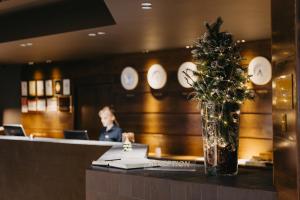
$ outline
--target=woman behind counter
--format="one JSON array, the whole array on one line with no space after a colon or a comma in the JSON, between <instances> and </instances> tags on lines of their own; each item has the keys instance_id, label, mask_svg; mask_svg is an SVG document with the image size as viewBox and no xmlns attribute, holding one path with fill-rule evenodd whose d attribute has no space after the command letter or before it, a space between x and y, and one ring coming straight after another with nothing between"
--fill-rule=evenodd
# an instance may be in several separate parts
<instances>
[{"instance_id":1,"label":"woman behind counter","mask_svg":"<svg viewBox=\"0 0 300 200\"><path fill-rule=\"evenodd\" d=\"M104 141L121 142L122 140L122 130L119 126L114 113L114 110L107 106L106 106L99 111L99 116L103 125L103 128L100 129L100 135L99 139L100 141Z\"/></svg>"}]
</instances>

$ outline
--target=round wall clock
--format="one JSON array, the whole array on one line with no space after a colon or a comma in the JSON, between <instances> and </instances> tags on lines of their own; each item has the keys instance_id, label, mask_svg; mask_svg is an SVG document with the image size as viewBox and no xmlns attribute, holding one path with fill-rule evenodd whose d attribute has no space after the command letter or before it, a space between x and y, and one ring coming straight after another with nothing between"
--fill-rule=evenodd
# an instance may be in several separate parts
<instances>
[{"instance_id":1,"label":"round wall clock","mask_svg":"<svg viewBox=\"0 0 300 200\"><path fill-rule=\"evenodd\" d=\"M185 77L185 74L182 72L185 71L190 75L194 82L195 81L197 80L197 76L194 76L192 71L189 71L191 70L195 71L197 70L197 66L194 63L190 62L184 62L179 68L177 74L178 80L181 86L185 88L191 88L191 87L188 83ZM190 70L187 71L187 69L191 69Z\"/></svg>"},{"instance_id":2,"label":"round wall clock","mask_svg":"<svg viewBox=\"0 0 300 200\"><path fill-rule=\"evenodd\" d=\"M121 83L125 90L131 90L135 89L138 83L138 75L137 71L133 68L128 66L124 68L121 74Z\"/></svg>"},{"instance_id":3,"label":"round wall clock","mask_svg":"<svg viewBox=\"0 0 300 200\"><path fill-rule=\"evenodd\" d=\"M167 74L165 70L162 66L158 64L155 64L151 66L147 74L147 79L148 83L152 89L160 89L164 87L167 81Z\"/></svg>"},{"instance_id":4,"label":"round wall clock","mask_svg":"<svg viewBox=\"0 0 300 200\"><path fill-rule=\"evenodd\" d=\"M272 67L270 62L264 57L258 56L260 57L256 57L251 60L248 67L248 75L252 76L250 78L250 79L254 84L259 85L264 85L268 83L271 80L272 76Z\"/></svg>"}]
</instances>

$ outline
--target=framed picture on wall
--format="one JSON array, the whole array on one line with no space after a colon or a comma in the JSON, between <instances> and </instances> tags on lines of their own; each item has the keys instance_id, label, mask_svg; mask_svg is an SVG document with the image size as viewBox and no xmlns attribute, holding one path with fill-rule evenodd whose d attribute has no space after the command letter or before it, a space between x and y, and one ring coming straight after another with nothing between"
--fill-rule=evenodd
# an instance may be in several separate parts
<instances>
[{"instance_id":1,"label":"framed picture on wall","mask_svg":"<svg viewBox=\"0 0 300 200\"><path fill-rule=\"evenodd\" d=\"M273 104L276 109L280 109L284 110L293 109L294 105L293 98L293 90L294 92L293 83L293 75L291 74L287 74L274 78L274 80L273 81L275 86L273 89L272 96L273 94Z\"/></svg>"},{"instance_id":2,"label":"framed picture on wall","mask_svg":"<svg viewBox=\"0 0 300 200\"><path fill-rule=\"evenodd\" d=\"M71 110L71 102L70 97L59 97L59 104L58 102L59 106L59 111L64 112L70 112Z\"/></svg>"},{"instance_id":3,"label":"framed picture on wall","mask_svg":"<svg viewBox=\"0 0 300 200\"><path fill-rule=\"evenodd\" d=\"M62 94L62 85L61 80L55 80L54 82L55 90L55 94L59 95Z\"/></svg>"},{"instance_id":4,"label":"framed picture on wall","mask_svg":"<svg viewBox=\"0 0 300 200\"><path fill-rule=\"evenodd\" d=\"M42 97L40 96L44 96L44 81L43 80L39 80L37 81L36 82L37 92L37 96Z\"/></svg>"},{"instance_id":5,"label":"framed picture on wall","mask_svg":"<svg viewBox=\"0 0 300 200\"><path fill-rule=\"evenodd\" d=\"M56 112L58 110L57 99L58 98L54 97L52 98L47 98L47 105L46 110L50 112Z\"/></svg>"},{"instance_id":6,"label":"framed picture on wall","mask_svg":"<svg viewBox=\"0 0 300 200\"><path fill-rule=\"evenodd\" d=\"M46 100L44 99L38 99L37 102L37 111L43 111L41 112L46 111Z\"/></svg>"},{"instance_id":7,"label":"framed picture on wall","mask_svg":"<svg viewBox=\"0 0 300 200\"><path fill-rule=\"evenodd\" d=\"M36 96L36 81L32 80L33 81L29 81L29 96Z\"/></svg>"},{"instance_id":8,"label":"framed picture on wall","mask_svg":"<svg viewBox=\"0 0 300 200\"><path fill-rule=\"evenodd\" d=\"M70 79L63 79L63 95L70 95L71 94L70 83Z\"/></svg>"},{"instance_id":9,"label":"framed picture on wall","mask_svg":"<svg viewBox=\"0 0 300 200\"><path fill-rule=\"evenodd\" d=\"M45 83L46 96L53 96L53 81L51 80L46 80Z\"/></svg>"},{"instance_id":10,"label":"framed picture on wall","mask_svg":"<svg viewBox=\"0 0 300 200\"><path fill-rule=\"evenodd\" d=\"M36 99L28 99L28 111L33 112L37 111L37 103Z\"/></svg>"},{"instance_id":11,"label":"framed picture on wall","mask_svg":"<svg viewBox=\"0 0 300 200\"><path fill-rule=\"evenodd\" d=\"M27 113L28 111L28 102L26 97L22 97L21 100L21 112L23 113Z\"/></svg>"},{"instance_id":12,"label":"framed picture on wall","mask_svg":"<svg viewBox=\"0 0 300 200\"><path fill-rule=\"evenodd\" d=\"M28 85L27 81L22 81L21 84L21 96L28 96Z\"/></svg>"}]
</instances>

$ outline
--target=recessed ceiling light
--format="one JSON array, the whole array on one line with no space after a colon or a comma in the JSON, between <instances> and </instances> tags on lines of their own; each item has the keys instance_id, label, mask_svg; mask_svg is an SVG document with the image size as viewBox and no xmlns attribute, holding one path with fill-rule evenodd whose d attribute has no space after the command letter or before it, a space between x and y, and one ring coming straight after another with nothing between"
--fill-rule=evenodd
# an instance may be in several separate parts
<instances>
[{"instance_id":1,"label":"recessed ceiling light","mask_svg":"<svg viewBox=\"0 0 300 200\"><path fill-rule=\"evenodd\" d=\"M141 6L152 6L152 3L148 2L143 2L145 3L141 3Z\"/></svg>"},{"instance_id":2,"label":"recessed ceiling light","mask_svg":"<svg viewBox=\"0 0 300 200\"><path fill-rule=\"evenodd\" d=\"M88 36L93 37L97 36L96 35L96 33L89 33Z\"/></svg>"},{"instance_id":3,"label":"recessed ceiling light","mask_svg":"<svg viewBox=\"0 0 300 200\"><path fill-rule=\"evenodd\" d=\"M189 49L191 47L188 45L187 44L186 49Z\"/></svg>"},{"instance_id":4,"label":"recessed ceiling light","mask_svg":"<svg viewBox=\"0 0 300 200\"><path fill-rule=\"evenodd\" d=\"M106 33L101 31L96 33L99 35L105 35Z\"/></svg>"},{"instance_id":5,"label":"recessed ceiling light","mask_svg":"<svg viewBox=\"0 0 300 200\"><path fill-rule=\"evenodd\" d=\"M32 61L28 62L28 65L34 65L34 63L35 62Z\"/></svg>"},{"instance_id":6,"label":"recessed ceiling light","mask_svg":"<svg viewBox=\"0 0 300 200\"><path fill-rule=\"evenodd\" d=\"M46 63L52 63L52 60L48 59L47 61L46 59Z\"/></svg>"},{"instance_id":7,"label":"recessed ceiling light","mask_svg":"<svg viewBox=\"0 0 300 200\"><path fill-rule=\"evenodd\" d=\"M149 10L153 8L150 6L142 6L143 11L144 10Z\"/></svg>"},{"instance_id":8,"label":"recessed ceiling light","mask_svg":"<svg viewBox=\"0 0 300 200\"><path fill-rule=\"evenodd\" d=\"M19 45L22 47L28 47L33 45L33 43L29 42L27 43L23 43Z\"/></svg>"},{"instance_id":9,"label":"recessed ceiling light","mask_svg":"<svg viewBox=\"0 0 300 200\"><path fill-rule=\"evenodd\" d=\"M247 42L245 40L241 40L242 43Z\"/></svg>"},{"instance_id":10,"label":"recessed ceiling light","mask_svg":"<svg viewBox=\"0 0 300 200\"><path fill-rule=\"evenodd\" d=\"M145 10L149 10L152 9L152 3L148 2L145 2L141 3L141 8Z\"/></svg>"}]
</instances>

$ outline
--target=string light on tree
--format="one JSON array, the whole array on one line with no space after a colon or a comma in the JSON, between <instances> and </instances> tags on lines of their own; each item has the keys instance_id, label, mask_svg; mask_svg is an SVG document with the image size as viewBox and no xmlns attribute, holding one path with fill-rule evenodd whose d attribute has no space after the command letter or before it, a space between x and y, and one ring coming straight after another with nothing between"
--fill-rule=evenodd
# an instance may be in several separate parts
<instances>
[{"instance_id":1,"label":"string light on tree","mask_svg":"<svg viewBox=\"0 0 300 200\"><path fill-rule=\"evenodd\" d=\"M231 33L221 31L222 19L218 18L216 22L212 24L205 23L206 31L194 44L191 52L194 62L197 66L197 70L191 73L199 78L192 79L190 71L184 71L187 82L192 86L194 90L191 94L192 99L199 101L201 106L201 114L203 133L206 172L213 174L237 174L237 159L239 120L239 112L240 106L245 99L253 99L255 93L246 87L249 77L246 72L246 68L241 65L242 58L240 54L240 42L234 42L233 37Z\"/></svg>"}]
</instances>

